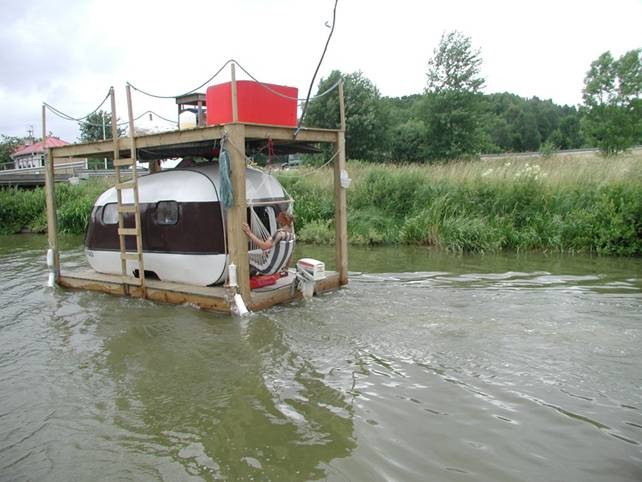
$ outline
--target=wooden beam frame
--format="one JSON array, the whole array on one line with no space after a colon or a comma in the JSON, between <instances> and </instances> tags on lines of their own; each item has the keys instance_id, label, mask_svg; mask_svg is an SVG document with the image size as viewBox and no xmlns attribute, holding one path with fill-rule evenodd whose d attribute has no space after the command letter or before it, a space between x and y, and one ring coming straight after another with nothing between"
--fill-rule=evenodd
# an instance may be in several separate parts
<instances>
[{"instance_id":1,"label":"wooden beam frame","mask_svg":"<svg viewBox=\"0 0 642 482\"><path fill-rule=\"evenodd\" d=\"M260 124L245 124L245 136L248 140L259 139L281 141L313 143L336 143L336 129L310 129L302 128L295 138L295 128ZM168 146L177 146L184 144L221 139L225 129L225 125L218 125L179 131L172 131L154 134L136 136L136 144L139 149ZM53 148L53 154L55 158L75 157L100 156L113 153L114 147L112 140L107 140L88 143L67 145ZM119 138L118 143L119 150L123 156L128 157L130 142L128 138Z\"/></svg>"},{"instance_id":2,"label":"wooden beam frame","mask_svg":"<svg viewBox=\"0 0 642 482\"><path fill-rule=\"evenodd\" d=\"M336 133L336 141L335 145L336 157L334 164L334 184L335 206L335 230L336 268L339 273L339 280L341 285L348 284L348 254L347 231L347 205L346 188L341 185L341 176L344 171L347 175L346 164L345 141L345 130L346 124L343 91L343 82L340 82L339 87L340 119L341 130Z\"/></svg>"},{"instance_id":3,"label":"wooden beam frame","mask_svg":"<svg viewBox=\"0 0 642 482\"><path fill-rule=\"evenodd\" d=\"M136 158L130 152L135 149L171 147L179 151L187 146L206 147L214 141L225 138L230 160L232 189L234 194L234 205L226 211L226 227L229 262L236 264L238 290L247 305L253 309L260 309L277 303L290 301L300 295L287 288L273 295L262 293L252 294L249 283L249 267L248 240L241 228L247 220L245 141L260 141L269 139L291 143L329 143L333 145L336 153L333 176L334 180L336 244L336 264L338 272L319 284L320 291L347 284L348 280L347 215L346 189L341 182L346 173L345 132L346 127L343 88L342 82L339 87L341 129L323 129L301 128L234 122L226 124L137 136L133 131L130 138L117 138L117 132L113 132L113 139L88 143L62 146L46 150L46 192L49 244L54 253L56 281L65 286L141 296L145 295L145 287L112 287L117 282L97 283L91 278L75 277L71 275L60 276L53 169L54 158L112 155L116 159L122 156ZM150 282L154 289L150 298L162 301L179 302L194 298L183 294L175 295L171 289L164 289L165 282ZM224 297L207 296L196 303L211 309L230 309ZM45 108L43 104L43 139L46 139ZM128 103L128 114L132 125L131 99ZM112 113L115 120L115 103L112 91ZM183 293L193 294L194 287ZM236 107L236 98L233 94L233 107ZM114 121L111 129L117 130Z\"/></svg>"},{"instance_id":4,"label":"wooden beam frame","mask_svg":"<svg viewBox=\"0 0 642 482\"><path fill-rule=\"evenodd\" d=\"M230 160L232 190L234 198L233 206L226 210L227 243L229 258L229 262L236 265L238 289L246 304L251 302L251 292L249 282L249 267L248 240L242 229L242 224L247 222L246 180L245 133L245 126L241 124L229 124L225 126L227 134L227 140L225 144Z\"/></svg>"},{"instance_id":5,"label":"wooden beam frame","mask_svg":"<svg viewBox=\"0 0 642 482\"><path fill-rule=\"evenodd\" d=\"M54 160L51 150L46 147L47 134L46 129L46 107L43 103L42 110L42 125L43 153L44 163L46 167L45 172L45 189L48 231L48 241L49 247L53 252L53 265L54 281L57 283L60 277L60 261L58 240L56 202L55 195Z\"/></svg>"}]
</instances>

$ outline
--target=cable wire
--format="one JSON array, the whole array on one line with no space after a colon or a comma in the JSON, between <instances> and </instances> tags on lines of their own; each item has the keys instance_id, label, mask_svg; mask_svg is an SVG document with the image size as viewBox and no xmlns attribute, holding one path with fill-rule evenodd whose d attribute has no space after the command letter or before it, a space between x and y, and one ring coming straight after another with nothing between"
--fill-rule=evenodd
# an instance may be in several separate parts
<instances>
[{"instance_id":1,"label":"cable wire","mask_svg":"<svg viewBox=\"0 0 642 482\"><path fill-rule=\"evenodd\" d=\"M80 122L87 118L99 110L110 96L111 90L110 90L100 104L92 111L88 114L82 117L76 118L69 115L65 113L45 102L42 104L53 113L64 119L68 120L72 120L78 122Z\"/></svg>"},{"instance_id":2,"label":"cable wire","mask_svg":"<svg viewBox=\"0 0 642 482\"><path fill-rule=\"evenodd\" d=\"M156 98L163 99L172 99L183 96L188 95L195 92L216 78L220 73L228 64L232 62L237 62L233 59L229 59L207 80L195 88L189 91L182 94L169 96L153 94L145 91L135 86L129 82L126 84L135 90L145 95Z\"/></svg>"},{"instance_id":3,"label":"cable wire","mask_svg":"<svg viewBox=\"0 0 642 482\"><path fill-rule=\"evenodd\" d=\"M336 11L338 3L338 0L335 0L335 3L333 11L333 16L331 29L326 42L325 46L318 64L309 86L308 92L304 106L302 110L302 114L299 121L295 135L299 132L309 103L309 100L313 86L315 80L327 50L329 43L334 31L336 22Z\"/></svg>"},{"instance_id":4,"label":"cable wire","mask_svg":"<svg viewBox=\"0 0 642 482\"><path fill-rule=\"evenodd\" d=\"M87 125L97 127L102 127L104 124L98 124L86 121L81 119L85 119L89 116L85 116L84 118L75 119L63 114L56 110L50 110L52 113L66 120L75 121ZM146 115L150 114L154 115L163 120L169 123L178 125L178 122L172 120L162 116L151 110L148 110L133 119L135 121L140 119ZM129 124L129 121L122 121L115 124L119 127ZM106 126L109 124L105 124Z\"/></svg>"},{"instance_id":5,"label":"cable wire","mask_svg":"<svg viewBox=\"0 0 642 482\"><path fill-rule=\"evenodd\" d=\"M259 80L235 59L229 59L207 80L194 89L179 95L160 95L151 93L139 88L128 82L127 84L136 91L148 96L160 99L173 99L191 94L195 92L215 79L226 66L233 62L236 65L251 79L265 89L274 94L283 98L300 102L305 102L323 97L335 89L336 89L340 82L340 80L321 93L311 97L309 92L307 97L303 98L289 96L273 89L266 83Z\"/></svg>"},{"instance_id":6,"label":"cable wire","mask_svg":"<svg viewBox=\"0 0 642 482\"><path fill-rule=\"evenodd\" d=\"M298 102L306 102L311 97L302 98L294 97L283 94L273 89L267 84L258 80L239 63L237 61L233 60L238 67L247 75L253 80L267 90L276 95L290 100L294 100ZM312 97L313 100L324 96L335 89L339 84L340 80L333 85L325 91Z\"/></svg>"}]
</instances>

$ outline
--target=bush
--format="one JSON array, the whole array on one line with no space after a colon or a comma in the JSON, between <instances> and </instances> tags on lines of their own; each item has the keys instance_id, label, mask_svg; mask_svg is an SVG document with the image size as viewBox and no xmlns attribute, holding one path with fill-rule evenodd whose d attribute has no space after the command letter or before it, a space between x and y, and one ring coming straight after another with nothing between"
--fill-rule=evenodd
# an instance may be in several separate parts
<instances>
[{"instance_id":1,"label":"bush","mask_svg":"<svg viewBox=\"0 0 642 482\"><path fill-rule=\"evenodd\" d=\"M348 226L349 242L356 244L406 243L436 246L455 252L496 252L506 248L519 251L536 250L551 252L585 252L607 255L642 256L642 158L638 155L605 159L600 157L571 159L558 157L536 161L501 159L495 161L455 162L442 165L379 165L351 162L348 167L353 183L348 192ZM296 178L280 178L294 197L299 239L325 243L333 238L334 206L331 169L298 172Z\"/></svg>"},{"instance_id":2,"label":"bush","mask_svg":"<svg viewBox=\"0 0 642 482\"><path fill-rule=\"evenodd\" d=\"M335 237L335 233L333 223L330 221L315 220L308 223L301 228L297 230L296 234L297 240L317 244L327 244L334 243Z\"/></svg>"},{"instance_id":3,"label":"bush","mask_svg":"<svg viewBox=\"0 0 642 482\"><path fill-rule=\"evenodd\" d=\"M43 188L36 188L32 190L10 188L8 189L0 189L0 234L12 234L27 231L40 233L47 230L45 193ZM61 233L78 234L84 233L94 203L97 198L109 185L107 181L103 179L87 181L78 185L60 184L56 186L56 199L58 219L58 228Z\"/></svg>"}]
</instances>

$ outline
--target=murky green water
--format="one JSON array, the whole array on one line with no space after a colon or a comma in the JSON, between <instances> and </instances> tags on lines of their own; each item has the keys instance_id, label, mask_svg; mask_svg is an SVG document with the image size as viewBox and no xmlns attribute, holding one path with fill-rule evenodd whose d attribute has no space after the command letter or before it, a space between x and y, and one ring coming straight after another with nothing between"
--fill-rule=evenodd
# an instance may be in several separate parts
<instances>
[{"instance_id":1,"label":"murky green water","mask_svg":"<svg viewBox=\"0 0 642 482\"><path fill-rule=\"evenodd\" d=\"M354 249L351 253L352 278L349 287L309 302L274 308L241 321L190 308L45 287L44 237L0 237L0 480L318 480L609 481L642 480L642 260L542 256L455 256L411 248ZM69 239L63 263L83 263L78 239ZM331 249L305 248L298 254L332 260Z\"/></svg>"}]
</instances>

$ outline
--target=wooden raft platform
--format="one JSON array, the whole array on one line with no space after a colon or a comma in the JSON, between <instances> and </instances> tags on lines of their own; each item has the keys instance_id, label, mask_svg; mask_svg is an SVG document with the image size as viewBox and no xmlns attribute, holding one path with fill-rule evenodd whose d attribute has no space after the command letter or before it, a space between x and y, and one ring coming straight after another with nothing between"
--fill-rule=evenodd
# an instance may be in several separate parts
<instances>
[{"instance_id":1,"label":"wooden raft platform","mask_svg":"<svg viewBox=\"0 0 642 482\"><path fill-rule=\"evenodd\" d=\"M205 309L231 313L228 291L222 287L205 287L133 277L127 269L127 261L136 262L140 273L145 273L144 254L142 240L147 234L142 226L138 186L139 162L149 162L149 173L161 171L162 159L197 156L213 159L216 151L220 152L224 145L229 158L230 179L234 202L225 208L225 222L226 252L228 263L236 265L237 285L233 291L240 295L248 308L256 311L300 298L302 293L294 289L295 274L291 273L273 286L252 290L250 284L248 240L241 226L248 221L248 208L246 170L249 155L256 154L271 146L282 154L320 152L319 144L329 144L334 152L331 159L334 196L335 256L336 272L326 272L327 277L315 283L316 294L348 284L347 214L346 190L350 184L346 163L345 132L346 128L343 83L338 84L340 129L331 129L251 123L239 121L235 69L235 62L231 62L231 122L213 125L200 125L195 128L142 135L136 134L130 83L126 87L129 138L120 138L116 123L111 124L112 139L50 148L45 151L46 194L50 267L55 282L67 288L84 289L177 304L190 303ZM113 159L116 181L117 204L121 275L107 275L88 270L61 270L55 189L54 166L60 158L86 158L93 157ZM111 119L117 119L115 93L113 86L109 93L111 100ZM125 237L136 239L136 251L126 249ZM46 137L46 104L42 105L42 133ZM125 216L134 213L134 227L125 227ZM133 202L123 203L122 191L131 192ZM178 103L196 101L178 96Z\"/></svg>"},{"instance_id":2,"label":"wooden raft platform","mask_svg":"<svg viewBox=\"0 0 642 482\"><path fill-rule=\"evenodd\" d=\"M206 287L155 280L145 279L146 298L155 301L173 304L183 304L188 303L204 309L230 314L231 310L226 297L226 289L222 286ZM62 271L57 283L67 288L96 291L114 295L141 298L143 291L139 285L124 284L122 276L98 273L92 270ZM265 309L277 304L286 303L302 298L301 291L292 289L296 274L291 271L287 277L283 277L274 285L252 290L250 299L246 301L248 308L253 311ZM315 295L334 290L340 288L340 278L338 272L328 271L324 280L320 280L315 283Z\"/></svg>"}]
</instances>

